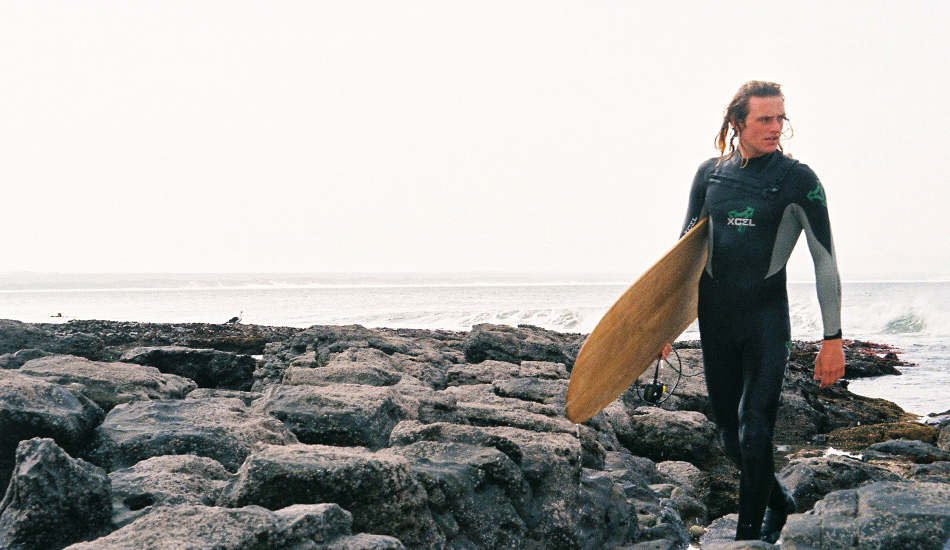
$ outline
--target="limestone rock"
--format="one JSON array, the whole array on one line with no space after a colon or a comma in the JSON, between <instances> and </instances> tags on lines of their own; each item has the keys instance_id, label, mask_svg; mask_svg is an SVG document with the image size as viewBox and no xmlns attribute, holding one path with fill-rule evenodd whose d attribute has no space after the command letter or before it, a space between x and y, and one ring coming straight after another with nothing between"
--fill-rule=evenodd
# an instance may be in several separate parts
<instances>
[{"instance_id":1,"label":"limestone rock","mask_svg":"<svg viewBox=\"0 0 950 550\"><path fill-rule=\"evenodd\" d=\"M196 349L180 346L160 346L158 347L139 347L131 349L121 356L120 361L155 367L164 373L184 377L195 381L199 387L229 389L245 391L251 389L256 362L251 356L210 349Z\"/></svg>"},{"instance_id":2,"label":"limestone rock","mask_svg":"<svg viewBox=\"0 0 950 550\"><path fill-rule=\"evenodd\" d=\"M112 485L112 502L113 523L118 527L122 527L161 506L213 504L217 496L232 476L220 463L209 458L190 455L157 456L144 460L131 467L117 470L109 474Z\"/></svg>"},{"instance_id":3,"label":"limestone rock","mask_svg":"<svg viewBox=\"0 0 950 550\"><path fill-rule=\"evenodd\" d=\"M296 386L278 385L267 389L262 398L255 403L254 410L269 414L283 422L302 443L381 448L388 443L390 433L401 418L396 395L393 389L351 384L338 384L331 386Z\"/></svg>"},{"instance_id":4,"label":"limestone rock","mask_svg":"<svg viewBox=\"0 0 950 550\"><path fill-rule=\"evenodd\" d=\"M120 362L99 362L68 355L54 355L28 361L17 371L49 382L62 385L79 392L94 401L107 412L118 404L138 400L161 399L181 399L198 386L192 380L171 374L164 374L154 367Z\"/></svg>"},{"instance_id":5,"label":"limestone rock","mask_svg":"<svg viewBox=\"0 0 950 550\"><path fill-rule=\"evenodd\" d=\"M96 427L103 419L104 413L100 407L81 394L74 394L65 388L15 371L0 370L0 450L0 487L5 486L15 461L15 449L20 441L38 437L51 438L68 452L75 454L90 440Z\"/></svg>"},{"instance_id":6,"label":"limestone rock","mask_svg":"<svg viewBox=\"0 0 950 550\"><path fill-rule=\"evenodd\" d=\"M13 550L60 549L71 543L96 537L108 530L111 522L110 482L104 471L84 461L72 458L50 439L33 439L20 442L16 451L16 466L0 508L0 549Z\"/></svg>"},{"instance_id":7,"label":"limestone rock","mask_svg":"<svg viewBox=\"0 0 950 550\"><path fill-rule=\"evenodd\" d=\"M883 468L846 456L828 456L794 460L779 473L779 479L795 499L800 513L809 510L826 495L832 492L844 489L852 489L868 483L880 481L895 481L899 479L897 475Z\"/></svg>"},{"instance_id":8,"label":"limestone rock","mask_svg":"<svg viewBox=\"0 0 950 550\"><path fill-rule=\"evenodd\" d=\"M296 443L296 439L287 427L271 416L248 409L241 400L225 398L212 398L204 400L157 401L143 401L120 405L114 408L96 431L96 439L89 458L109 470L131 467L138 462L155 456L188 454L212 458L231 471L236 470L253 450L263 444L283 444Z\"/></svg>"},{"instance_id":9,"label":"limestone rock","mask_svg":"<svg viewBox=\"0 0 950 550\"><path fill-rule=\"evenodd\" d=\"M943 484L908 482L878 482L855 489L842 490L829 494L808 514L791 515L782 534L782 550L811 550L815 548L830 550L860 548L864 550L888 550L898 548L905 550L938 550L950 536L950 486Z\"/></svg>"},{"instance_id":10,"label":"limestone rock","mask_svg":"<svg viewBox=\"0 0 950 550\"><path fill-rule=\"evenodd\" d=\"M353 513L353 527L359 531L396 537L409 548L441 549L444 540L427 506L428 494L411 473L407 459L392 454L374 453L362 448L348 448L297 444L285 446L268 446L250 456L222 493L218 504L234 507L252 504L277 509L296 504L335 503Z\"/></svg>"}]
</instances>

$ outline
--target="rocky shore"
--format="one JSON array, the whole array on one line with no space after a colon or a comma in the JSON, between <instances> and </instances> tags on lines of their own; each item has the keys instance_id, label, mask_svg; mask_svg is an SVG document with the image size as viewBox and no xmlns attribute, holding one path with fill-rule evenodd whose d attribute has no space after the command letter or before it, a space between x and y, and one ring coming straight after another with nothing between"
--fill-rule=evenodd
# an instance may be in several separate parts
<instances>
[{"instance_id":1,"label":"rocky shore","mask_svg":"<svg viewBox=\"0 0 950 550\"><path fill-rule=\"evenodd\" d=\"M687 373L671 398L654 407L629 391L588 422L576 426L563 416L563 399L570 371L585 335L559 333L528 326L480 325L468 332L326 326L301 329L233 324L157 324L93 321L35 325L0 319L0 487L7 487L0 508L0 548L15 550L213 549L218 550L431 550L519 549L530 550L632 550L778 548L787 550L856 548L942 550L950 534L950 413L918 419L888 401L857 396L847 390L847 380L821 391L811 379L817 344L794 342L776 431L777 471L795 496L801 513L791 516L778 545L733 541L738 477L718 445L701 374L702 356L697 344L683 343L677 347ZM852 341L846 346L847 378L898 374L899 357L885 346Z\"/></svg>"}]
</instances>

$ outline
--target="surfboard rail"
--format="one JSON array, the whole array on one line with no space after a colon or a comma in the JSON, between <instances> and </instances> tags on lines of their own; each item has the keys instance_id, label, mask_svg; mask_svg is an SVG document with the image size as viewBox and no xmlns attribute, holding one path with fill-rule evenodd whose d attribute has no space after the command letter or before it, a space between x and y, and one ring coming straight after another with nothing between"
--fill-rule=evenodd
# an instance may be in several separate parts
<instances>
[{"instance_id":1,"label":"surfboard rail","mask_svg":"<svg viewBox=\"0 0 950 550\"><path fill-rule=\"evenodd\" d=\"M632 384L657 358L663 346L675 340L697 318L698 281L706 262L707 252L708 218L703 218L660 259L633 283L610 308L585 341L574 364L566 395L566 416L575 423L584 422L602 410Z\"/></svg>"}]
</instances>

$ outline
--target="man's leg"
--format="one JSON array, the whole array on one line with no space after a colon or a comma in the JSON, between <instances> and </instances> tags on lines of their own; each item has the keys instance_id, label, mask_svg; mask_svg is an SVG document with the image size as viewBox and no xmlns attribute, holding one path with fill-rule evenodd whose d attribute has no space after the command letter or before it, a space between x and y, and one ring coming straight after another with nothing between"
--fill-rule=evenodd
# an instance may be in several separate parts
<instances>
[{"instance_id":1,"label":"man's leg","mask_svg":"<svg viewBox=\"0 0 950 550\"><path fill-rule=\"evenodd\" d=\"M748 343L743 353L744 390L739 409L739 438L742 461L740 483L739 534L746 539L758 539L761 535L761 528L766 509L774 494L776 503L781 499L784 503L784 492L775 475L773 452L773 434L788 355L789 330L787 304L778 303L763 309L760 324L762 335Z\"/></svg>"}]
</instances>

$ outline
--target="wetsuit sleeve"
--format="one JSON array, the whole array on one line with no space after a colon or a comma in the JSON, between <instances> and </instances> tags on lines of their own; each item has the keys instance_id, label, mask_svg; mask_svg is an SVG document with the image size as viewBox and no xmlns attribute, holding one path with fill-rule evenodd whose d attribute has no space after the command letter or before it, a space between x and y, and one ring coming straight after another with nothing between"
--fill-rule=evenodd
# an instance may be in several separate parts
<instances>
[{"instance_id":1,"label":"wetsuit sleeve","mask_svg":"<svg viewBox=\"0 0 950 550\"><path fill-rule=\"evenodd\" d=\"M814 263L817 292L822 316L825 339L841 338L841 290L840 279L832 236L826 198L823 187L814 172L806 166L799 164L801 189L794 211L805 234L807 243Z\"/></svg>"},{"instance_id":2,"label":"wetsuit sleeve","mask_svg":"<svg viewBox=\"0 0 950 550\"><path fill-rule=\"evenodd\" d=\"M690 191L686 217L680 234L680 238L684 235L704 217L708 215L706 203L706 174L708 165L708 161L701 165L694 177Z\"/></svg>"}]
</instances>

